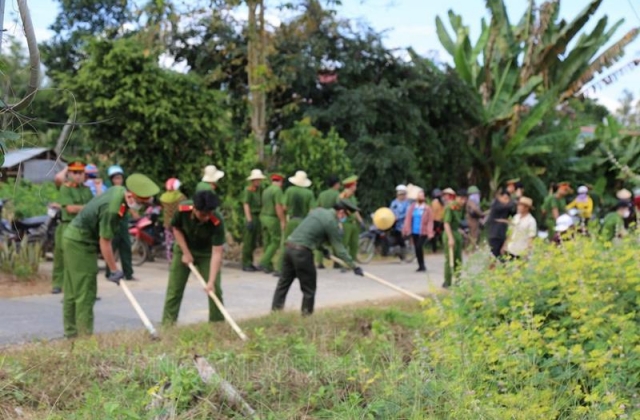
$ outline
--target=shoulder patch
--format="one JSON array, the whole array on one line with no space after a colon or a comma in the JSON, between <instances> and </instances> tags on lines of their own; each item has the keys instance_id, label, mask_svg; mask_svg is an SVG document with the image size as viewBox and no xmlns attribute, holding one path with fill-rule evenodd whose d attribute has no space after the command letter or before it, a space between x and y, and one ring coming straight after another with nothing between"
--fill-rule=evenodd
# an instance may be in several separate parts
<instances>
[{"instance_id":1,"label":"shoulder patch","mask_svg":"<svg viewBox=\"0 0 640 420\"><path fill-rule=\"evenodd\" d=\"M127 207L124 203L120 206L118 214L120 217L124 217L125 214L127 210Z\"/></svg>"},{"instance_id":2,"label":"shoulder patch","mask_svg":"<svg viewBox=\"0 0 640 420\"><path fill-rule=\"evenodd\" d=\"M209 219L214 224L212 225L216 226L220 225L220 221L215 215L211 215Z\"/></svg>"},{"instance_id":3,"label":"shoulder patch","mask_svg":"<svg viewBox=\"0 0 640 420\"><path fill-rule=\"evenodd\" d=\"M76 183L68 181L69 182L65 182L63 185L70 188L75 188L79 186Z\"/></svg>"},{"instance_id":4,"label":"shoulder patch","mask_svg":"<svg viewBox=\"0 0 640 420\"><path fill-rule=\"evenodd\" d=\"M187 204L183 204L179 205L179 211L182 212L188 212L193 210L193 205Z\"/></svg>"}]
</instances>

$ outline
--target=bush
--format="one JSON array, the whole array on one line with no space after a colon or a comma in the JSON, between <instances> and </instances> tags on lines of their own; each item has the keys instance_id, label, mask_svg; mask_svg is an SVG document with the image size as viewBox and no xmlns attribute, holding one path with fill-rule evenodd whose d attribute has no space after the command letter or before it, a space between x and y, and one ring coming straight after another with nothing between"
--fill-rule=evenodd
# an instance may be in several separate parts
<instances>
[{"instance_id":1,"label":"bush","mask_svg":"<svg viewBox=\"0 0 640 420\"><path fill-rule=\"evenodd\" d=\"M0 272L12 275L21 280L28 280L38 273L41 253L41 247L39 243L27 244L25 239L25 245L9 244L0 243Z\"/></svg>"},{"instance_id":2,"label":"bush","mask_svg":"<svg viewBox=\"0 0 640 420\"><path fill-rule=\"evenodd\" d=\"M541 247L528 264L513 263L492 271L486 270L464 281L451 296L442 300L434 300L426 313L428 323L434 326L433 331L422 340L420 359L430 373L422 391L433 405L433 413L441 418L581 419L590 418L613 419L637 412L640 402L637 392L640 375L640 331L637 313L640 295L640 267L637 261L637 238L630 238L615 246L583 240L567 244L562 248Z\"/></svg>"},{"instance_id":3,"label":"bush","mask_svg":"<svg viewBox=\"0 0 640 420\"><path fill-rule=\"evenodd\" d=\"M57 190L54 184L51 182L40 184L34 184L25 180L18 182L14 179L10 178L5 182L0 182L0 199L4 200L9 199L9 203L5 208L2 217L6 219L13 219L15 215L18 218L36 216L46 214L47 206L50 202L54 202L57 198Z\"/></svg>"}]
</instances>

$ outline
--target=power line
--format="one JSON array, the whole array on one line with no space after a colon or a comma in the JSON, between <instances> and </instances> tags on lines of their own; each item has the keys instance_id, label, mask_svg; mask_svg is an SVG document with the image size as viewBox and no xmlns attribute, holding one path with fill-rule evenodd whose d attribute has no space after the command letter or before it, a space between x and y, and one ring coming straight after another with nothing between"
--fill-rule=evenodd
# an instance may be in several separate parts
<instances>
[{"instance_id":1,"label":"power line","mask_svg":"<svg viewBox=\"0 0 640 420\"><path fill-rule=\"evenodd\" d=\"M636 10L632 2L632 0L627 0L632 10L639 22L640 22L640 16Z\"/></svg>"}]
</instances>

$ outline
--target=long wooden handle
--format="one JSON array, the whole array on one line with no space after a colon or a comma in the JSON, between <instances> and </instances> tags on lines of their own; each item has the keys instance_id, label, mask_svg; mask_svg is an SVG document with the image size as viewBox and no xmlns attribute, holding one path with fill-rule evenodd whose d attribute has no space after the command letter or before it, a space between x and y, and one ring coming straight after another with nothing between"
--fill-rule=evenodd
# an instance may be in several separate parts
<instances>
[{"instance_id":1,"label":"long wooden handle","mask_svg":"<svg viewBox=\"0 0 640 420\"><path fill-rule=\"evenodd\" d=\"M448 247L449 257L449 265L452 271L454 270L454 248L451 246Z\"/></svg>"},{"instance_id":2,"label":"long wooden handle","mask_svg":"<svg viewBox=\"0 0 640 420\"><path fill-rule=\"evenodd\" d=\"M420 301L424 301L424 298L412 292L399 287L379 277L367 272L363 272L364 276L388 287L406 295L416 300ZM330 259L339 264L345 267L347 267L346 263L340 259L330 254Z\"/></svg>"},{"instance_id":3,"label":"long wooden handle","mask_svg":"<svg viewBox=\"0 0 640 420\"><path fill-rule=\"evenodd\" d=\"M152 337L157 338L158 336L156 331L151 322L127 286L124 279L120 281L120 286L127 297L140 318Z\"/></svg>"},{"instance_id":4,"label":"long wooden handle","mask_svg":"<svg viewBox=\"0 0 640 420\"><path fill-rule=\"evenodd\" d=\"M239 327L231 317L222 304L216 295L212 292L208 290L208 295L214 302L222 314L225 319L242 340L244 341L248 340L248 338ZM191 271L196 277L200 282L202 286L206 291L207 287L207 283L194 265L190 262L189 267Z\"/></svg>"}]
</instances>

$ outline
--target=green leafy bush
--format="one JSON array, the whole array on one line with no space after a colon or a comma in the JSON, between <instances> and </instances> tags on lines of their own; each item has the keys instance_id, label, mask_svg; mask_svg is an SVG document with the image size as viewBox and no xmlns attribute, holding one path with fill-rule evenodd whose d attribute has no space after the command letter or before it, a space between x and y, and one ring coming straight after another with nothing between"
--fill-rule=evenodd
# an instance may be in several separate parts
<instances>
[{"instance_id":1,"label":"green leafy bush","mask_svg":"<svg viewBox=\"0 0 640 420\"><path fill-rule=\"evenodd\" d=\"M615 246L583 240L567 244L562 248L541 247L528 263L513 263L492 271L487 270L467 279L447 298L432 301L425 313L427 323L434 328L422 341L420 357L426 369L431 370L422 392L432 401L434 414L449 418L574 419L614 419L636 413L640 403L637 390L640 379L640 331L637 312L640 301L640 266L637 260L637 237Z\"/></svg>"},{"instance_id":2,"label":"green leafy bush","mask_svg":"<svg viewBox=\"0 0 640 420\"><path fill-rule=\"evenodd\" d=\"M0 199L4 200L8 199L10 200L4 209L3 218L11 219L15 216L19 218L36 216L46 214L47 206L50 202L54 202L57 198L57 190L54 184L50 182L39 184L34 184L28 181L24 180L17 183L15 179L10 178L5 182L0 182Z\"/></svg>"}]
</instances>

